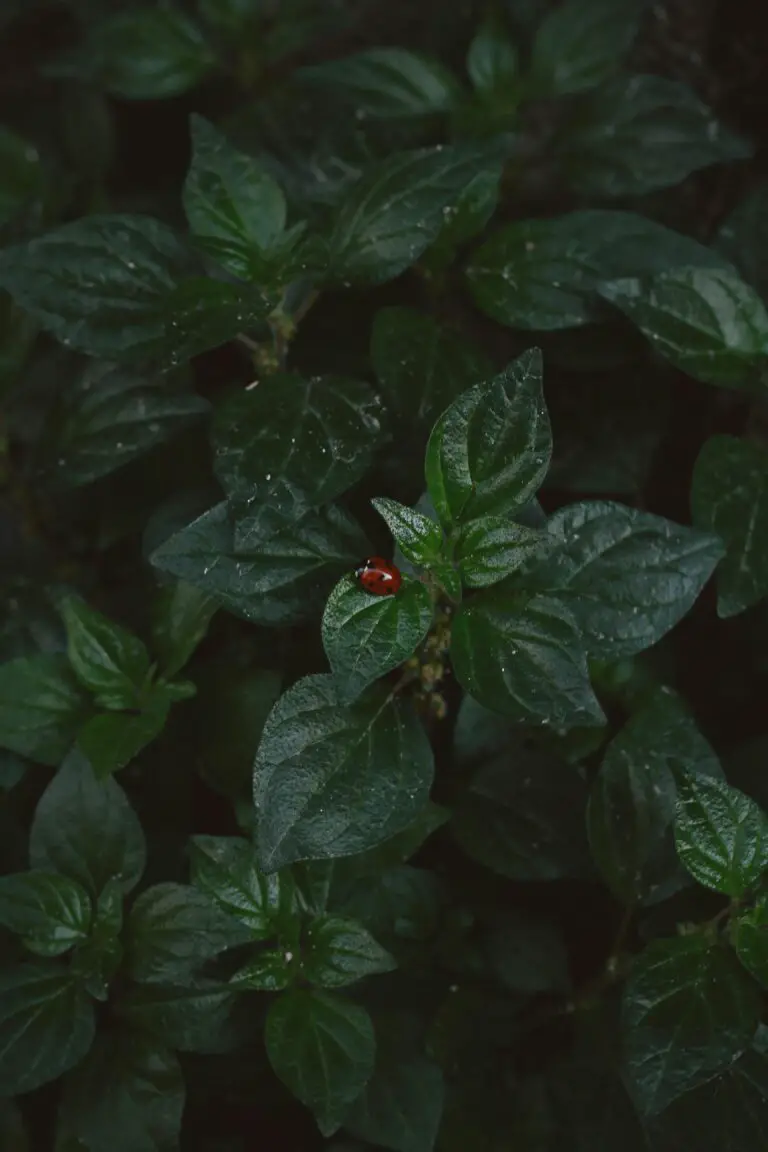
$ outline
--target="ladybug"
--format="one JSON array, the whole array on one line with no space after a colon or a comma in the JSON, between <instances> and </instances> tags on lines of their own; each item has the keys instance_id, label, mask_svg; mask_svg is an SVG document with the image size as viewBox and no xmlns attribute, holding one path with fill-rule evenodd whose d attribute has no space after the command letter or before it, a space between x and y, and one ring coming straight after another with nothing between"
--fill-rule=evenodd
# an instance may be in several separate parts
<instances>
[{"instance_id":1,"label":"ladybug","mask_svg":"<svg viewBox=\"0 0 768 1152\"><path fill-rule=\"evenodd\" d=\"M402 582L402 577L398 568L383 558L378 556L367 558L361 566L356 569L354 574L362 588L369 593L380 596L397 594Z\"/></svg>"}]
</instances>

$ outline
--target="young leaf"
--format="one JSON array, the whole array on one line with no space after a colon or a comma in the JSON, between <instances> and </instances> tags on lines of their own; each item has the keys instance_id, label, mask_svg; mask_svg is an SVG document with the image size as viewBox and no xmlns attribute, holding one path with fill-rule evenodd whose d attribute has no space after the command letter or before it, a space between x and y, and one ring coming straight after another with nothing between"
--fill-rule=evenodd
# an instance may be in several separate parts
<instances>
[{"instance_id":1,"label":"young leaf","mask_svg":"<svg viewBox=\"0 0 768 1152\"><path fill-rule=\"evenodd\" d=\"M443 546L443 532L435 521L414 508L405 506L390 498L373 498L372 505L385 521L396 543L405 557L416 565L429 567L431 562L439 559Z\"/></svg>"},{"instance_id":2,"label":"young leaf","mask_svg":"<svg viewBox=\"0 0 768 1152\"><path fill-rule=\"evenodd\" d=\"M568 184L579 197L598 199L636 197L679 183L692 173L717 163L748 158L754 149L744 140L724 129L707 106L684 84L655 75L621 76L597 89L572 106L573 115L567 120L554 146Z\"/></svg>"},{"instance_id":3,"label":"young leaf","mask_svg":"<svg viewBox=\"0 0 768 1152\"><path fill-rule=\"evenodd\" d=\"M677 794L673 769L679 765L696 774L720 778L723 774L717 757L680 699L667 688L660 688L633 715L609 745L591 791L587 815L587 827L593 857L602 877L619 900L626 904L654 903L667 897L684 882L674 849L673 831Z\"/></svg>"},{"instance_id":4,"label":"young leaf","mask_svg":"<svg viewBox=\"0 0 768 1152\"><path fill-rule=\"evenodd\" d=\"M188 662L195 650L205 637L212 619L218 609L217 603L206 593L182 580L176 580L158 589L153 606L152 637L153 650L159 655L161 671L166 678L175 676Z\"/></svg>"},{"instance_id":5,"label":"young leaf","mask_svg":"<svg viewBox=\"0 0 768 1152\"><path fill-rule=\"evenodd\" d=\"M118 709L136 707L149 676L150 662L146 647L138 637L93 609L76 597L68 597L60 606L67 633L69 660L76 675L83 685L95 695L97 703L106 708Z\"/></svg>"},{"instance_id":6,"label":"young leaf","mask_svg":"<svg viewBox=\"0 0 768 1152\"><path fill-rule=\"evenodd\" d=\"M31 871L0 877L0 924L17 934L26 937L25 944L31 951L43 956L59 956L87 938L91 917L91 900L86 890L77 881L55 873Z\"/></svg>"},{"instance_id":7,"label":"young leaf","mask_svg":"<svg viewBox=\"0 0 768 1152\"><path fill-rule=\"evenodd\" d=\"M258 813L258 844L263 868L271 872L294 861L351 855L375 846L406 827L426 803L433 775L432 753L423 729L408 706L382 689L371 689L361 701L343 708L332 676L312 676L302 679L280 698L266 724L254 767L254 797Z\"/></svg>"},{"instance_id":8,"label":"young leaf","mask_svg":"<svg viewBox=\"0 0 768 1152\"><path fill-rule=\"evenodd\" d=\"M81 689L64 654L48 652L23 657L0 664L0 746L44 764L57 766L73 744L76 734L89 712L87 697Z\"/></svg>"},{"instance_id":9,"label":"young leaf","mask_svg":"<svg viewBox=\"0 0 768 1152\"><path fill-rule=\"evenodd\" d=\"M304 68L299 71L298 78L313 84L322 84L337 89L353 101L358 115L382 118L403 118L451 112L460 103L462 96L461 86L451 72L438 61L399 47L371 48L348 57Z\"/></svg>"},{"instance_id":10,"label":"young leaf","mask_svg":"<svg viewBox=\"0 0 768 1152\"><path fill-rule=\"evenodd\" d=\"M747 387L768 351L768 312L757 294L734 274L723 269L680 268L646 279L618 279L600 285L601 295L619 308L652 343L653 347L676 367L703 382L733 388Z\"/></svg>"},{"instance_id":11,"label":"young leaf","mask_svg":"<svg viewBox=\"0 0 768 1152\"><path fill-rule=\"evenodd\" d=\"M566 0L550 11L538 28L533 44L530 68L526 83L526 93L536 98L547 98L581 92L602 83L617 71L636 37L643 9L643 0Z\"/></svg>"},{"instance_id":12,"label":"young leaf","mask_svg":"<svg viewBox=\"0 0 768 1152\"><path fill-rule=\"evenodd\" d=\"M343 510L334 506L306 512L272 530L262 515L256 522L245 519L236 526L228 513L226 503L220 503L170 538L150 557L153 565L203 590L230 611L254 623L274 625L300 622L320 608L335 581L371 550L358 524ZM239 547L234 540L237 530L243 534ZM247 532L253 522L254 532Z\"/></svg>"},{"instance_id":13,"label":"young leaf","mask_svg":"<svg viewBox=\"0 0 768 1152\"><path fill-rule=\"evenodd\" d=\"M92 1003L67 970L54 961L23 964L0 971L0 1081L4 1095L12 1096L29 1092L57 1078L74 1066L86 1055L94 1039L95 1021Z\"/></svg>"},{"instance_id":14,"label":"young leaf","mask_svg":"<svg viewBox=\"0 0 768 1152\"><path fill-rule=\"evenodd\" d=\"M696 462L692 479L691 502L693 523L702 530L717 533L726 545L726 553L717 570L718 614L722 617L733 616L763 599L768 593L768 454L759 445L730 436L716 435L706 441Z\"/></svg>"},{"instance_id":15,"label":"young leaf","mask_svg":"<svg viewBox=\"0 0 768 1152\"><path fill-rule=\"evenodd\" d=\"M58 414L50 445L52 479L58 485L77 487L91 482L114 471L166 441L207 414L210 405L200 397L172 386L167 377L132 372L96 361L89 364L81 376L62 398L62 409Z\"/></svg>"},{"instance_id":16,"label":"young leaf","mask_svg":"<svg viewBox=\"0 0 768 1152\"><path fill-rule=\"evenodd\" d=\"M244 926L218 908L208 895L191 886L167 882L152 886L135 901L128 918L126 928L126 960L129 973L134 980L144 983L176 983L182 985L192 983L195 971L218 953L253 938Z\"/></svg>"},{"instance_id":17,"label":"young leaf","mask_svg":"<svg viewBox=\"0 0 768 1152\"><path fill-rule=\"evenodd\" d=\"M304 951L302 955L302 969L304 977L313 985L328 988L342 987L375 974L390 971L397 966L394 958L375 940L363 925L355 921L337 916L322 916L312 921L304 934Z\"/></svg>"},{"instance_id":18,"label":"young leaf","mask_svg":"<svg viewBox=\"0 0 768 1152\"><path fill-rule=\"evenodd\" d=\"M675 845L681 861L696 880L705 886L733 897L742 897L748 889L755 886L768 865L768 818L753 800L738 790L729 786L722 780L699 776L687 772L678 776L678 802L675 826Z\"/></svg>"},{"instance_id":19,"label":"young leaf","mask_svg":"<svg viewBox=\"0 0 768 1152\"><path fill-rule=\"evenodd\" d=\"M77 747L90 763L97 778L102 779L122 769L163 731L170 709L170 702L162 697L162 693L156 702L152 697L139 712L105 712L92 717L80 730L77 737Z\"/></svg>"},{"instance_id":20,"label":"young leaf","mask_svg":"<svg viewBox=\"0 0 768 1152\"><path fill-rule=\"evenodd\" d=\"M459 683L484 706L522 723L550 723L556 727L589 726L606 722L590 685L585 652L580 631L573 615L558 599L543 595L533 595L502 587L475 596L459 610L452 627L451 660Z\"/></svg>"},{"instance_id":21,"label":"young leaf","mask_svg":"<svg viewBox=\"0 0 768 1152\"><path fill-rule=\"evenodd\" d=\"M5 249L0 257L0 285L50 333L70 348L109 360L143 362L155 359L171 366L233 338L238 332L256 324L267 315L272 305L254 288L223 283L200 276L191 254L167 226L143 215L103 215L76 220L18 247Z\"/></svg>"},{"instance_id":22,"label":"young leaf","mask_svg":"<svg viewBox=\"0 0 768 1152\"><path fill-rule=\"evenodd\" d=\"M322 641L332 672L339 700L345 704L355 701L369 685L410 658L425 638L433 621L434 603L427 587L419 581L405 579L397 595L376 597L362 589L353 578L345 577L336 585L328 600L322 622Z\"/></svg>"},{"instance_id":23,"label":"young leaf","mask_svg":"<svg viewBox=\"0 0 768 1152\"><path fill-rule=\"evenodd\" d=\"M128 1029L122 1029L113 1033L100 1034L85 1061L64 1080L60 1107L58 1134L94 1152L159 1152L176 1144L181 1124L185 1093L183 1075L176 1056L162 1044L150 1037Z\"/></svg>"},{"instance_id":24,"label":"young leaf","mask_svg":"<svg viewBox=\"0 0 768 1152\"><path fill-rule=\"evenodd\" d=\"M556 598L572 612L583 634L583 642L589 656L613 660L635 654L656 643L689 611L724 552L718 537L681 526L668 520L609 501L594 501L570 505L553 514L546 525L553 542L540 559L535 559L520 580L525 587Z\"/></svg>"},{"instance_id":25,"label":"young leaf","mask_svg":"<svg viewBox=\"0 0 768 1152\"><path fill-rule=\"evenodd\" d=\"M415 262L439 234L445 215L480 169L496 170L499 164L498 145L464 144L429 148L396 154L372 167L352 187L338 208L329 243L329 278L336 283L379 284L398 276Z\"/></svg>"},{"instance_id":26,"label":"young leaf","mask_svg":"<svg viewBox=\"0 0 768 1152\"><path fill-rule=\"evenodd\" d=\"M732 921L731 928L731 941L742 964L758 981L764 988L768 988L768 897L760 895L754 906Z\"/></svg>"},{"instance_id":27,"label":"young leaf","mask_svg":"<svg viewBox=\"0 0 768 1152\"><path fill-rule=\"evenodd\" d=\"M648 1117L659 1113L675 1099L727 1069L750 1044L760 1016L759 990L726 948L699 935L653 941L634 962L623 996L622 1022L625 1080L641 1114Z\"/></svg>"},{"instance_id":28,"label":"young leaf","mask_svg":"<svg viewBox=\"0 0 768 1152\"><path fill-rule=\"evenodd\" d=\"M278 997L270 1007L266 1020L265 1040L268 1057L276 1074L296 1097L312 1111L323 1135L329 1136L339 1128L350 1105L358 1096L373 1073L375 1054L375 1040L372 1022L365 1009L337 995L317 991L295 990Z\"/></svg>"},{"instance_id":29,"label":"young leaf","mask_svg":"<svg viewBox=\"0 0 768 1152\"><path fill-rule=\"evenodd\" d=\"M505 516L484 516L473 520L462 528L457 544L456 559L463 582L469 588L484 587L499 582L533 557L547 545L545 534L517 523Z\"/></svg>"},{"instance_id":30,"label":"young leaf","mask_svg":"<svg viewBox=\"0 0 768 1152\"><path fill-rule=\"evenodd\" d=\"M107 1000L111 983L122 961L123 951L120 936L123 924L123 896L119 881L115 879L108 882L99 896L87 940L78 947L72 961L71 970L91 996L103 1002Z\"/></svg>"},{"instance_id":31,"label":"young leaf","mask_svg":"<svg viewBox=\"0 0 768 1152\"><path fill-rule=\"evenodd\" d=\"M268 268L269 258L279 246L285 227L287 210L284 196L277 182L254 158L236 150L214 126L197 114L191 117L193 154L191 166L184 187L184 209L192 232L199 246L237 278L259 282Z\"/></svg>"},{"instance_id":32,"label":"young leaf","mask_svg":"<svg viewBox=\"0 0 768 1152\"><path fill-rule=\"evenodd\" d=\"M294 889L290 872L265 874L258 868L256 848L244 838L198 835L191 839L192 880L195 886L212 898L219 907L244 925L249 931L250 939L262 940L274 935L279 927L281 918L292 913Z\"/></svg>"},{"instance_id":33,"label":"young leaf","mask_svg":"<svg viewBox=\"0 0 768 1152\"><path fill-rule=\"evenodd\" d=\"M467 57L467 72L476 90L484 95L502 101L515 97L518 79L519 63L517 50L509 39L500 21L489 20L482 25L470 44Z\"/></svg>"},{"instance_id":34,"label":"young leaf","mask_svg":"<svg viewBox=\"0 0 768 1152\"><path fill-rule=\"evenodd\" d=\"M466 272L470 288L478 307L497 322L513 328L553 331L578 327L604 319L605 309L597 294L601 282L616 278L649 276L681 266L731 269L721 256L690 238L634 213L603 210L582 210L555 217L514 221L491 235L472 257Z\"/></svg>"},{"instance_id":35,"label":"young leaf","mask_svg":"<svg viewBox=\"0 0 768 1152\"><path fill-rule=\"evenodd\" d=\"M97 897L112 878L118 879L123 892L129 892L138 882L144 870L146 855L145 841L141 825L124 792L113 779L98 782L89 763L76 751L68 756L38 803L30 835L30 856L32 867L59 872L83 884L93 897Z\"/></svg>"},{"instance_id":36,"label":"young leaf","mask_svg":"<svg viewBox=\"0 0 768 1152\"><path fill-rule=\"evenodd\" d=\"M229 985L239 990L252 990L266 992L278 992L284 990L290 986L298 969L298 961L292 952L286 951L281 947L273 947L260 950L254 959L236 972L230 979Z\"/></svg>"},{"instance_id":37,"label":"young leaf","mask_svg":"<svg viewBox=\"0 0 768 1152\"><path fill-rule=\"evenodd\" d=\"M468 343L449 329L440 326L433 318L404 307L382 308L375 314L371 338L371 359L375 373L395 412L407 426L414 423L431 425L448 404L468 388L493 377L493 364L482 350Z\"/></svg>"},{"instance_id":38,"label":"young leaf","mask_svg":"<svg viewBox=\"0 0 768 1152\"><path fill-rule=\"evenodd\" d=\"M441 520L447 526L491 513L509 513L527 503L541 485L548 469L551 452L551 432L542 390L542 364L540 351L535 349L525 353L489 382L477 385L460 396L441 416L432 431L427 449L425 471L428 489Z\"/></svg>"},{"instance_id":39,"label":"young leaf","mask_svg":"<svg viewBox=\"0 0 768 1152\"><path fill-rule=\"evenodd\" d=\"M276 373L261 381L256 388L237 392L217 410L213 432L216 473L221 484L231 496L246 495L254 502L278 502L284 485L295 491L298 499L316 507L332 500L356 483L371 465L373 455L382 438L382 404L366 382L337 376L318 376L306 379L292 373Z\"/></svg>"}]
</instances>

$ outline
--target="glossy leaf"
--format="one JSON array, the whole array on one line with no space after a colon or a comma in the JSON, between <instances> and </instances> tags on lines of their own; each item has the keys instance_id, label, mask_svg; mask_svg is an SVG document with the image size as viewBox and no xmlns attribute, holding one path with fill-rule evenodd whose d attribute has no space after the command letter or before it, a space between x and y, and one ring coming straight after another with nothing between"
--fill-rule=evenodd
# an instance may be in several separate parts
<instances>
[{"instance_id":1,"label":"glossy leaf","mask_svg":"<svg viewBox=\"0 0 768 1152\"><path fill-rule=\"evenodd\" d=\"M57 1078L74 1066L86 1055L94 1039L95 1023L93 1007L88 997L66 970L54 962L39 961L4 969L0 974L0 1080L4 1093L11 1096L29 1092Z\"/></svg>"},{"instance_id":2,"label":"glossy leaf","mask_svg":"<svg viewBox=\"0 0 768 1152\"><path fill-rule=\"evenodd\" d=\"M417 565L429 567L431 562L439 559L443 546L443 532L434 520L420 512L417 508L405 506L390 498L375 498L372 502L373 506L385 521L396 543L405 557Z\"/></svg>"},{"instance_id":3,"label":"glossy leaf","mask_svg":"<svg viewBox=\"0 0 768 1152\"><path fill-rule=\"evenodd\" d=\"M69 660L76 675L86 689L94 694L97 703L106 708L131 708L136 706L149 675L150 661L146 647L140 639L118 624L91 608L79 598L69 597L62 603L61 610L67 633Z\"/></svg>"},{"instance_id":4,"label":"glossy leaf","mask_svg":"<svg viewBox=\"0 0 768 1152\"><path fill-rule=\"evenodd\" d=\"M460 394L468 388L493 377L493 365L483 350L468 343L449 329L439 325L433 318L404 307L382 308L375 314L371 339L371 359L375 373L395 412L406 421L430 424Z\"/></svg>"},{"instance_id":5,"label":"glossy leaf","mask_svg":"<svg viewBox=\"0 0 768 1152\"><path fill-rule=\"evenodd\" d=\"M183 1075L176 1056L162 1044L138 1032L124 1029L111 1034L100 1035L85 1061L64 1082L59 1115L59 1135L80 1143L91 1152L160 1152L175 1145L180 1130L185 1094Z\"/></svg>"},{"instance_id":6,"label":"glossy leaf","mask_svg":"<svg viewBox=\"0 0 768 1152\"><path fill-rule=\"evenodd\" d=\"M456 559L463 582L467 587L474 588L484 587L498 582L513 572L546 546L546 537L540 532L517 523L510 518L501 516L485 516L471 520L462 530L457 544Z\"/></svg>"},{"instance_id":7,"label":"glossy leaf","mask_svg":"<svg viewBox=\"0 0 768 1152\"><path fill-rule=\"evenodd\" d=\"M642 195L679 183L692 173L715 164L746 158L752 154L752 148L745 140L732 134L716 120L712 111L684 84L655 75L624 75L594 90L573 106L573 114L564 127L556 146L566 179L573 192L582 197L603 199Z\"/></svg>"},{"instance_id":8,"label":"glossy leaf","mask_svg":"<svg viewBox=\"0 0 768 1152\"><path fill-rule=\"evenodd\" d=\"M691 494L692 519L700 530L716 533L725 543L726 553L717 570L718 614L722 617L734 616L768 595L768 455L759 445L730 436L718 435L709 438L702 448L694 469Z\"/></svg>"},{"instance_id":9,"label":"glossy leaf","mask_svg":"<svg viewBox=\"0 0 768 1152\"><path fill-rule=\"evenodd\" d=\"M42 956L57 956L85 940L90 926L91 914L91 900L86 890L76 881L62 875L37 871L31 871L0 877L0 924L24 938L28 949Z\"/></svg>"},{"instance_id":10,"label":"glossy leaf","mask_svg":"<svg viewBox=\"0 0 768 1152\"><path fill-rule=\"evenodd\" d=\"M340 1127L346 1112L372 1075L375 1057L375 1040L372 1022L364 1008L334 994L314 991L296 990L282 995L272 1003L267 1016L265 1039L267 1054L276 1074L296 1097L312 1111L323 1134L329 1136Z\"/></svg>"},{"instance_id":11,"label":"glossy leaf","mask_svg":"<svg viewBox=\"0 0 768 1152\"><path fill-rule=\"evenodd\" d=\"M153 886L143 893L132 906L126 925L126 955L128 970L133 979L145 983L192 983L194 972L208 960L230 947L248 940L251 935L241 924L218 908L208 895L194 887L165 881Z\"/></svg>"},{"instance_id":12,"label":"glossy leaf","mask_svg":"<svg viewBox=\"0 0 768 1152\"><path fill-rule=\"evenodd\" d=\"M169 702L161 697L155 704L152 700L139 712L105 712L92 717L78 732L77 747L90 763L97 778L102 779L122 769L128 764L163 731L169 712Z\"/></svg>"},{"instance_id":13,"label":"glossy leaf","mask_svg":"<svg viewBox=\"0 0 768 1152\"><path fill-rule=\"evenodd\" d=\"M441 520L447 525L470 520L489 513L509 513L527 503L539 488L546 474L551 454L551 432L542 390L542 365L540 352L535 349L525 353L489 382L477 385L461 395L438 420L432 431L427 449L425 468L428 490Z\"/></svg>"},{"instance_id":14,"label":"glossy leaf","mask_svg":"<svg viewBox=\"0 0 768 1152\"><path fill-rule=\"evenodd\" d=\"M371 689L362 700L347 708L342 706L332 676L304 677L280 698L267 721L254 765L254 796L258 814L258 842L262 866L270 872L294 861L351 855L369 849L405 828L426 803L433 774L432 753L423 730L407 704L392 697L384 688Z\"/></svg>"},{"instance_id":15,"label":"glossy leaf","mask_svg":"<svg viewBox=\"0 0 768 1152\"><path fill-rule=\"evenodd\" d=\"M87 698L73 674L68 660L63 654L52 652L23 657L0 664L0 746L39 762L53 766L59 764L73 744L77 732L89 711Z\"/></svg>"},{"instance_id":16,"label":"glossy leaf","mask_svg":"<svg viewBox=\"0 0 768 1152\"><path fill-rule=\"evenodd\" d=\"M604 723L603 713L590 687L584 644L575 617L558 599L543 595L534 595L502 587L481 593L469 601L459 610L452 627L451 660L459 683L484 706L521 723L550 723L557 727L587 726Z\"/></svg>"},{"instance_id":17,"label":"glossy leaf","mask_svg":"<svg viewBox=\"0 0 768 1152\"><path fill-rule=\"evenodd\" d=\"M252 990L266 992L279 992L289 987L298 968L298 961L294 954L279 947L269 947L260 950L254 959L238 970L230 979L229 984L239 990Z\"/></svg>"},{"instance_id":18,"label":"glossy leaf","mask_svg":"<svg viewBox=\"0 0 768 1152\"><path fill-rule=\"evenodd\" d=\"M667 688L658 689L632 716L609 745L591 791L587 815L588 832L592 854L606 884L623 904L654 903L667 897L685 882L675 855L673 828L678 793L673 771L679 764L695 774L719 779L723 774L717 757L680 699Z\"/></svg>"},{"instance_id":19,"label":"glossy leaf","mask_svg":"<svg viewBox=\"0 0 768 1152\"><path fill-rule=\"evenodd\" d=\"M700 935L653 941L635 961L623 996L624 1075L641 1115L656 1115L684 1093L726 1071L749 1046L759 1019L759 991L728 950Z\"/></svg>"},{"instance_id":20,"label":"glossy leaf","mask_svg":"<svg viewBox=\"0 0 768 1152\"><path fill-rule=\"evenodd\" d=\"M420 582L406 579L396 595L374 596L359 586L355 578L345 577L334 588L327 603L322 622L322 641L332 672L339 700L346 704L357 699L369 685L410 658L425 638L433 620L434 606L429 590Z\"/></svg>"},{"instance_id":21,"label":"glossy leaf","mask_svg":"<svg viewBox=\"0 0 768 1152\"><path fill-rule=\"evenodd\" d=\"M494 320L509 327L552 331L579 327L605 318L605 307L597 296L600 283L622 277L644 277L680 267L730 268L719 255L690 238L630 211L582 210L551 218L536 218L511 222L490 236L473 255L467 268L468 282L476 304Z\"/></svg>"},{"instance_id":22,"label":"glossy leaf","mask_svg":"<svg viewBox=\"0 0 768 1152\"><path fill-rule=\"evenodd\" d=\"M756 884L768 866L768 818L751 798L721 780L684 773L678 777L678 801L675 825L675 845L681 861L699 883L734 897L740 897Z\"/></svg>"},{"instance_id":23,"label":"glossy leaf","mask_svg":"<svg viewBox=\"0 0 768 1152\"><path fill-rule=\"evenodd\" d=\"M521 578L525 586L557 598L573 615L581 629L586 650L591 656L608 659L631 656L656 643L689 611L724 552L718 537L676 524L671 521L609 501L575 503L557 511L547 522L552 544Z\"/></svg>"},{"instance_id":24,"label":"glossy leaf","mask_svg":"<svg viewBox=\"0 0 768 1152\"><path fill-rule=\"evenodd\" d=\"M123 790L113 779L97 780L90 765L81 754L76 752L69 755L38 802L30 836L30 858L33 869L53 870L80 882L95 898L112 878L117 878L124 892L129 892L138 882L144 870L146 855L144 835L140 823Z\"/></svg>"},{"instance_id":25,"label":"glossy leaf","mask_svg":"<svg viewBox=\"0 0 768 1152\"><path fill-rule=\"evenodd\" d=\"M547 98L581 92L602 83L617 71L635 39L643 9L643 0L566 0L550 11L539 27L534 40L529 74L526 83L527 89L537 98Z\"/></svg>"},{"instance_id":26,"label":"glossy leaf","mask_svg":"<svg viewBox=\"0 0 768 1152\"><path fill-rule=\"evenodd\" d=\"M323 916L312 921L303 936L304 950L302 956L302 968L304 977L313 985L326 988L339 988L376 974L391 971L396 965L394 958L374 939L364 926L356 921L337 916Z\"/></svg>"},{"instance_id":27,"label":"glossy leaf","mask_svg":"<svg viewBox=\"0 0 768 1152\"><path fill-rule=\"evenodd\" d=\"M338 90L354 103L357 115L386 118L411 117L451 112L458 104L462 96L461 88L453 74L438 61L399 47L382 47L369 49L344 58L304 68L298 74L299 78L313 84L322 84Z\"/></svg>"},{"instance_id":28,"label":"glossy leaf","mask_svg":"<svg viewBox=\"0 0 768 1152\"><path fill-rule=\"evenodd\" d=\"M109 881L98 897L87 940L79 946L72 960L72 971L90 995L103 1002L107 1000L111 983L117 973L123 958L123 949L120 939L123 923L123 895L118 879Z\"/></svg>"},{"instance_id":29,"label":"glossy leaf","mask_svg":"<svg viewBox=\"0 0 768 1152\"><path fill-rule=\"evenodd\" d=\"M489 21L483 24L470 43L467 58L467 71L474 87L480 93L502 100L513 95L518 79L519 63L517 50L506 34L501 22Z\"/></svg>"},{"instance_id":30,"label":"glossy leaf","mask_svg":"<svg viewBox=\"0 0 768 1152\"><path fill-rule=\"evenodd\" d=\"M293 887L290 874L273 873L266 875L259 870L255 846L241 837L197 835L191 839L192 880L196 887L213 899L219 907L247 927L251 939L262 940L274 934L283 915L291 913Z\"/></svg>"},{"instance_id":31,"label":"glossy leaf","mask_svg":"<svg viewBox=\"0 0 768 1152\"><path fill-rule=\"evenodd\" d=\"M219 606L207 593L181 580L176 580L158 589L153 607L152 636L153 651L159 656L164 677L175 676L187 663L200 643L204 640L211 621Z\"/></svg>"},{"instance_id":32,"label":"glossy leaf","mask_svg":"<svg viewBox=\"0 0 768 1152\"><path fill-rule=\"evenodd\" d=\"M155 566L205 591L226 609L254 623L273 625L299 622L318 611L334 582L369 552L370 546L358 525L345 511L332 505L321 510L304 512L298 519L282 518L276 510L273 522L262 515L255 522L246 518L235 525L223 502L168 539L150 558ZM239 548L234 540L237 530L243 535Z\"/></svg>"}]
</instances>

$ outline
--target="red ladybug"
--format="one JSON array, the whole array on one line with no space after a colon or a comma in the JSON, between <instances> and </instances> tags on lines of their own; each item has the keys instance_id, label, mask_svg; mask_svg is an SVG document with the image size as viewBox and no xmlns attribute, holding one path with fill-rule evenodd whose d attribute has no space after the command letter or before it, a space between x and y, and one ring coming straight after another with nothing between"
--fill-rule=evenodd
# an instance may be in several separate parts
<instances>
[{"instance_id":1,"label":"red ladybug","mask_svg":"<svg viewBox=\"0 0 768 1152\"><path fill-rule=\"evenodd\" d=\"M375 556L367 559L361 566L356 569L354 574L362 588L369 593L380 596L397 594L402 582L402 577L398 568L380 556Z\"/></svg>"}]
</instances>

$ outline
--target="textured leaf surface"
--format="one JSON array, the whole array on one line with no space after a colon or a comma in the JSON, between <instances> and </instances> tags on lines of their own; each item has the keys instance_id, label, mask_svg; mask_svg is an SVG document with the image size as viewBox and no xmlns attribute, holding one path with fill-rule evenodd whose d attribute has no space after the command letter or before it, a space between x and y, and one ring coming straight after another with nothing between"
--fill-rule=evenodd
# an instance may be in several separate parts
<instances>
[{"instance_id":1,"label":"textured leaf surface","mask_svg":"<svg viewBox=\"0 0 768 1152\"><path fill-rule=\"evenodd\" d=\"M91 900L86 890L76 881L55 873L32 871L0 877L0 924L17 934L27 937L27 946L39 955L58 956L87 938L91 917Z\"/></svg>"},{"instance_id":2,"label":"textured leaf surface","mask_svg":"<svg viewBox=\"0 0 768 1152\"><path fill-rule=\"evenodd\" d=\"M273 934L278 919L282 911L290 910L293 892L290 874L272 873L266 876L258 867L255 846L241 837L196 835L191 839L191 859L193 884L215 901L217 905L247 927L252 939L264 939Z\"/></svg>"},{"instance_id":3,"label":"textured leaf surface","mask_svg":"<svg viewBox=\"0 0 768 1152\"><path fill-rule=\"evenodd\" d=\"M62 614L67 632L69 660L77 677L103 707L120 709L135 707L148 676L150 665L149 653L141 640L126 629L93 609L76 597L68 597L62 604Z\"/></svg>"},{"instance_id":4,"label":"textured leaf surface","mask_svg":"<svg viewBox=\"0 0 768 1152\"><path fill-rule=\"evenodd\" d=\"M390 971L396 966L394 958L378 943L362 924L342 917L329 915L315 919L306 930L302 967L304 975L312 984L327 988L342 987L375 974Z\"/></svg>"},{"instance_id":5,"label":"textured leaf surface","mask_svg":"<svg viewBox=\"0 0 768 1152\"><path fill-rule=\"evenodd\" d=\"M387 118L408 117L450 112L457 105L462 95L460 86L452 73L438 61L399 47L369 49L344 58L305 68L299 74L299 78L315 84L325 84L337 89L354 102L358 115Z\"/></svg>"},{"instance_id":6,"label":"textured leaf surface","mask_svg":"<svg viewBox=\"0 0 768 1152\"><path fill-rule=\"evenodd\" d=\"M53 766L58 765L71 747L77 732L89 712L87 697L78 684L65 655L52 652L23 657L0 664L0 746L39 762Z\"/></svg>"},{"instance_id":7,"label":"textured leaf surface","mask_svg":"<svg viewBox=\"0 0 768 1152\"><path fill-rule=\"evenodd\" d=\"M687 774L678 779L678 802L675 826L675 843L680 860L699 883L734 897L739 897L755 885L768 865L768 818L751 798L721 780Z\"/></svg>"}]
</instances>

